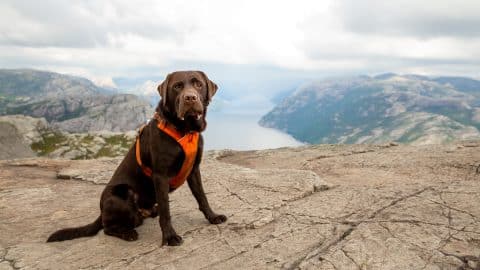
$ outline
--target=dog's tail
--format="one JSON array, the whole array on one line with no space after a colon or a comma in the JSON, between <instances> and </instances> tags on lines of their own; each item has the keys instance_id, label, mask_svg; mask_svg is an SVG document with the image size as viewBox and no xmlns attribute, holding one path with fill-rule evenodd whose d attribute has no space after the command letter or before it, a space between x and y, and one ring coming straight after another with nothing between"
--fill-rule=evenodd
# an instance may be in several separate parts
<instances>
[{"instance_id":1,"label":"dog's tail","mask_svg":"<svg viewBox=\"0 0 480 270\"><path fill-rule=\"evenodd\" d=\"M53 233L47 240L47 242L51 242L69 240L81 237L86 237L95 235L103 228L101 215L92 223L84 226L73 228L68 228L59 230Z\"/></svg>"}]
</instances>

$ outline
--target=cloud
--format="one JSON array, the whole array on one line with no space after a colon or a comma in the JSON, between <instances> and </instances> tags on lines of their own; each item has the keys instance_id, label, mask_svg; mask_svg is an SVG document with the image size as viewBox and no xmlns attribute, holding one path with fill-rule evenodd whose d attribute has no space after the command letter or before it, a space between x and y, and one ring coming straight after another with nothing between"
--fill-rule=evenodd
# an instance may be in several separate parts
<instances>
[{"instance_id":1,"label":"cloud","mask_svg":"<svg viewBox=\"0 0 480 270\"><path fill-rule=\"evenodd\" d=\"M134 10L135 6L130 6L125 3L119 2L113 3L105 1L75 1L47 0L43 1L5 0L0 5L0 12L5 23L0 25L0 43L7 45L35 47L89 48L107 46L119 46L118 42L124 37L129 35L157 39L165 39L179 34L173 25L154 14L134 13L128 13L129 9ZM135 1L136 4L148 4L143 1ZM14 23L13 28L9 22Z\"/></svg>"},{"instance_id":2,"label":"cloud","mask_svg":"<svg viewBox=\"0 0 480 270\"><path fill-rule=\"evenodd\" d=\"M480 1L459 1L453 7L450 1L412 1L408 0L388 1L380 1L370 0L364 1L340 0L331 3L330 10L315 14L304 21L301 26L305 37L300 45L308 60L318 66L322 63L326 67L339 71L372 73L388 71L405 72L418 72L424 74L452 74L472 76L479 76L474 72L480 65L480 53L477 49L480 45L480 19L477 15L476 11L480 10Z\"/></svg>"},{"instance_id":3,"label":"cloud","mask_svg":"<svg viewBox=\"0 0 480 270\"><path fill-rule=\"evenodd\" d=\"M342 24L347 30L355 33L372 34L379 34L389 36L401 36L416 37L424 39L442 37L454 37L469 38L474 37L478 38L480 34L480 18L479 14L480 6L480 2L476 0L459 0L454 2L446 0L426 0L422 1L410 0L387 1L371 0L360 1L352 0L341 0L335 2L333 8L340 17Z\"/></svg>"},{"instance_id":4,"label":"cloud","mask_svg":"<svg viewBox=\"0 0 480 270\"><path fill-rule=\"evenodd\" d=\"M114 77L146 77L153 74L164 76L166 72L176 69L191 68L211 69L214 73L231 78L239 76L237 67L255 70L265 67L294 73L307 71L321 76L342 73L365 73L389 71L401 72L414 71L427 74L443 73L479 76L476 72L480 66L480 20L478 14L480 1L459 0L454 3L444 0L415 1L411 0L382 1L368 0L364 1L344 0L317 1L313 0L283 1L257 1L249 0L232 2L219 0L203 1L180 0L176 1L122 0L98 1L94 0L74 1L49 0L43 1L5 0L0 2L0 67L30 67L70 73L105 80ZM216 69L215 66L233 67L231 71Z\"/></svg>"}]
</instances>

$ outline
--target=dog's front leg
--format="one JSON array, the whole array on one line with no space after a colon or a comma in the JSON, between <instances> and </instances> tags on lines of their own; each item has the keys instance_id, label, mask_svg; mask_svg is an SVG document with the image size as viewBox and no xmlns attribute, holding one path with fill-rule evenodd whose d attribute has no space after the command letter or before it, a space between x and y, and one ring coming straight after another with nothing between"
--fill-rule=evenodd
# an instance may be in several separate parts
<instances>
[{"instance_id":1,"label":"dog's front leg","mask_svg":"<svg viewBox=\"0 0 480 270\"><path fill-rule=\"evenodd\" d=\"M181 237L175 232L171 223L171 219L169 205L169 185L168 178L154 173L153 178L155 188L156 198L158 205L159 222L162 232L162 245L166 244L170 246L176 246L181 245L183 241Z\"/></svg>"},{"instance_id":2,"label":"dog's front leg","mask_svg":"<svg viewBox=\"0 0 480 270\"><path fill-rule=\"evenodd\" d=\"M192 172L188 178L188 184L190 188L192 193L199 204L199 208L206 218L211 224L219 224L224 222L228 219L225 215L219 214L214 213L210 207L207 198L203 189L199 167L195 166Z\"/></svg>"}]
</instances>

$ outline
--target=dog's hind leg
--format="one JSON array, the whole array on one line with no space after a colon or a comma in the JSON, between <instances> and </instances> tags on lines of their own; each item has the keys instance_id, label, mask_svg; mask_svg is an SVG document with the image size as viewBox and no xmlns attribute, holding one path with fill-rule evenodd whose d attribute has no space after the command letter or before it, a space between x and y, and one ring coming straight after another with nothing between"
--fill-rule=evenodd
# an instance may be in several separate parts
<instances>
[{"instance_id":1,"label":"dog's hind leg","mask_svg":"<svg viewBox=\"0 0 480 270\"><path fill-rule=\"evenodd\" d=\"M127 241L133 241L138 239L138 234L135 230L136 227L142 224L143 219L136 205L136 195L130 187L123 185L118 185L112 188L112 196L105 199L102 203L102 222L104 229L104 233L108 235L118 237Z\"/></svg>"}]
</instances>

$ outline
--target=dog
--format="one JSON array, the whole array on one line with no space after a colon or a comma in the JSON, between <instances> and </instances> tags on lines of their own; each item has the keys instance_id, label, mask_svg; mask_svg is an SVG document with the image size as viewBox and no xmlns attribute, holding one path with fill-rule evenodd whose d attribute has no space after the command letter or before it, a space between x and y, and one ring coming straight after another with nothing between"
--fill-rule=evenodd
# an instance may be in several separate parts
<instances>
[{"instance_id":1,"label":"dog","mask_svg":"<svg viewBox=\"0 0 480 270\"><path fill-rule=\"evenodd\" d=\"M183 240L176 232L172 226L169 204L169 193L186 181L199 206L200 210L211 224L219 224L228 220L225 215L215 213L210 207L203 188L199 166L202 159L203 139L201 132L205 130L207 124L206 120L207 108L218 88L216 84L210 80L204 72L198 71L177 71L168 75L158 88L161 99L150 122L140 130L135 143L130 149L116 170L102 193L100 200L100 215L93 223L80 227L63 229L55 232L48 238L47 242L61 241L96 235L103 227L105 234L117 237L129 241L138 240L138 234L134 228L142 224L145 218L158 216L162 234L162 245L178 246L182 244Z\"/></svg>"}]
</instances>

